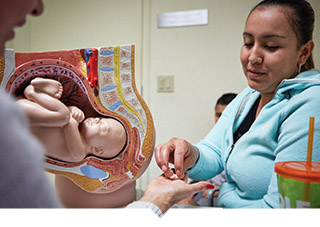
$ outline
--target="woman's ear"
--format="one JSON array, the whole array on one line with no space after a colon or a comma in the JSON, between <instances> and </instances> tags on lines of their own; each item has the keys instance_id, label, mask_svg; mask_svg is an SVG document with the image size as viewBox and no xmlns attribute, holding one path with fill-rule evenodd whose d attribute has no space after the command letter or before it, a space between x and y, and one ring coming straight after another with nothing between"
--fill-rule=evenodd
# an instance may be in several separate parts
<instances>
[{"instance_id":1,"label":"woman's ear","mask_svg":"<svg viewBox=\"0 0 320 227\"><path fill-rule=\"evenodd\" d=\"M307 43L302 46L300 50L301 52L299 58L298 64L300 65L304 65L311 54L314 48L314 44L313 40L309 40Z\"/></svg>"}]
</instances>

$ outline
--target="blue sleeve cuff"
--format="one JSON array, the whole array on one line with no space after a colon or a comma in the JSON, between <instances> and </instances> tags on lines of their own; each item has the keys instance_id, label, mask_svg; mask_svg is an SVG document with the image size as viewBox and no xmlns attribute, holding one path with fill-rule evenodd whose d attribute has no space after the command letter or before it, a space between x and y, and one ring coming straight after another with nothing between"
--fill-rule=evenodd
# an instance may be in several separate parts
<instances>
[{"instance_id":1,"label":"blue sleeve cuff","mask_svg":"<svg viewBox=\"0 0 320 227\"><path fill-rule=\"evenodd\" d=\"M201 172L201 168L199 168L203 165L201 164L202 160L202 156L201 153L199 149L196 145L192 145L199 151L199 156L197 161L193 167L191 169L187 170L188 175L189 173L190 178L194 179L195 180L201 180L200 178Z\"/></svg>"}]
</instances>

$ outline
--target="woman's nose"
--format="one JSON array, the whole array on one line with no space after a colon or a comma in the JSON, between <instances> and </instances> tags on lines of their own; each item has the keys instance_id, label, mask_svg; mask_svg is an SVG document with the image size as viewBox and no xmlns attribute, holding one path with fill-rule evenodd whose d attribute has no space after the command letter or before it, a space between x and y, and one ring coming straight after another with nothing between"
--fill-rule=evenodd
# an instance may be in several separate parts
<instances>
[{"instance_id":1,"label":"woman's nose","mask_svg":"<svg viewBox=\"0 0 320 227\"><path fill-rule=\"evenodd\" d=\"M263 62L263 58L262 55L257 47L253 47L251 50L251 51L248 58L249 63L254 64L252 65L257 64L261 64Z\"/></svg>"},{"instance_id":2,"label":"woman's nose","mask_svg":"<svg viewBox=\"0 0 320 227\"><path fill-rule=\"evenodd\" d=\"M37 0L37 2L34 8L31 12L31 15L36 16L38 16L42 14L43 12L44 7L43 4L42 0Z\"/></svg>"}]
</instances>

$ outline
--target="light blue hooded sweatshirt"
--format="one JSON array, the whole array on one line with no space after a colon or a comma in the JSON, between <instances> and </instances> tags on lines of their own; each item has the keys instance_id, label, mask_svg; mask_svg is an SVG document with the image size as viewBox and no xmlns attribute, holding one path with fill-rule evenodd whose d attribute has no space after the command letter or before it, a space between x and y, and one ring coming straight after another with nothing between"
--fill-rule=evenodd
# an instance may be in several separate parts
<instances>
[{"instance_id":1,"label":"light blue hooded sweatshirt","mask_svg":"<svg viewBox=\"0 0 320 227\"><path fill-rule=\"evenodd\" d=\"M277 179L274 169L275 162L288 161L305 161L307 152L309 121L309 117L315 117L315 127L313 151L313 162L320 162L320 74L318 70L313 69L302 73L292 79L284 79L277 88L273 99L265 105L248 131L235 144L233 140L233 133L237 130L261 93L249 88L244 89L227 107L217 123L205 138L195 145L199 149L200 155L196 165L188 171L190 178L197 180L207 180L218 174L225 169L227 182L223 183L220 190L218 200L218 206L230 208L280 208Z\"/></svg>"}]
</instances>

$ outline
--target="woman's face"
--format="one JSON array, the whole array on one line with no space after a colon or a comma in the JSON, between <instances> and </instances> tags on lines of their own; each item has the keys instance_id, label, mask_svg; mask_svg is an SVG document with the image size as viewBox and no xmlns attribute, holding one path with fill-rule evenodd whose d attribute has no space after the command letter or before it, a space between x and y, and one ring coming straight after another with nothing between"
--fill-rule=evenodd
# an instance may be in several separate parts
<instances>
[{"instance_id":1,"label":"woman's face","mask_svg":"<svg viewBox=\"0 0 320 227\"><path fill-rule=\"evenodd\" d=\"M244 73L248 81L248 85L262 94L266 94L273 95L276 88L280 83L284 79L295 77L298 74L299 56L301 52L298 48L298 39L285 14L283 13L291 13L290 9L285 9L278 7L270 7L263 9L255 9L248 18L243 34L244 44L241 49L240 57Z\"/></svg>"},{"instance_id":2,"label":"woman's face","mask_svg":"<svg viewBox=\"0 0 320 227\"><path fill-rule=\"evenodd\" d=\"M13 38L14 34L13 28L18 26L22 26L25 22L27 14L31 14L37 16L41 14L43 10L43 5L42 0L0 0L0 56L4 55L3 54L5 42Z\"/></svg>"}]
</instances>

